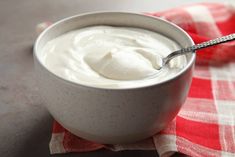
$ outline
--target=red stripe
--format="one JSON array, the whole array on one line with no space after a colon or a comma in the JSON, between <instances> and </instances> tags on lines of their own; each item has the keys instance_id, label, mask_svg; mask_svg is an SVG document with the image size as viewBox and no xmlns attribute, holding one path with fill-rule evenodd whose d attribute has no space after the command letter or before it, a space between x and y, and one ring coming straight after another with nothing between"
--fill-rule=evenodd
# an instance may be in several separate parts
<instances>
[{"instance_id":1,"label":"red stripe","mask_svg":"<svg viewBox=\"0 0 235 157\"><path fill-rule=\"evenodd\" d=\"M210 148L218 150L221 150L220 140L219 133L219 126L216 124L203 123L189 120L183 118L178 116L176 120L176 135L184 138L194 143Z\"/></svg>"},{"instance_id":2,"label":"red stripe","mask_svg":"<svg viewBox=\"0 0 235 157\"><path fill-rule=\"evenodd\" d=\"M226 34L234 33L235 24L234 20L235 22L235 11L234 14L230 17L231 18L225 21L218 22L216 23L219 28L221 31L222 33L223 31L223 35L228 35Z\"/></svg>"},{"instance_id":3,"label":"red stripe","mask_svg":"<svg viewBox=\"0 0 235 157\"><path fill-rule=\"evenodd\" d=\"M54 120L53 124L52 133L63 133L66 129L62 126L56 121Z\"/></svg>"},{"instance_id":4,"label":"red stripe","mask_svg":"<svg viewBox=\"0 0 235 157\"><path fill-rule=\"evenodd\" d=\"M189 97L198 98L202 98L213 99L212 88L211 84L211 80L202 79L198 78L193 78L192 84L189 92Z\"/></svg>"}]
</instances>

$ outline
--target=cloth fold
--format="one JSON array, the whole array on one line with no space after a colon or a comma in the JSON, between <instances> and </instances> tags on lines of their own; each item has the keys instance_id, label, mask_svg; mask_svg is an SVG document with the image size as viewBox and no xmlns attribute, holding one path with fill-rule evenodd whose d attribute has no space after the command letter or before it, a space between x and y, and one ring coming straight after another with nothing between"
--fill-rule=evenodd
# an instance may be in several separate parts
<instances>
[{"instance_id":1,"label":"cloth fold","mask_svg":"<svg viewBox=\"0 0 235 157\"><path fill-rule=\"evenodd\" d=\"M234 33L235 29L235 3L233 4L229 3L225 4L221 3L199 3L199 4L184 6L161 12L153 13L149 14L151 15L160 17L172 22L184 29L193 39L195 43L199 43L205 41L218 37L229 34ZM225 44L209 48L203 50L199 50L197 54L197 64L216 64L216 65L233 60L235 60L235 55L234 51L233 51L235 47L234 43L225 43Z\"/></svg>"},{"instance_id":2,"label":"cloth fold","mask_svg":"<svg viewBox=\"0 0 235 157\"><path fill-rule=\"evenodd\" d=\"M126 150L156 150L160 156L170 156L175 152L179 152L191 156L214 156L218 157L223 156L235 156L235 67L235 42L232 42L201 50L197 52L197 58L193 80L188 97L180 112L172 122L164 130L150 138L136 143L125 145L104 145L84 140L72 134L55 121L53 125L52 137L49 145L51 154L74 152L85 152L92 151L104 148L115 151ZM195 43L201 42L235 32L235 6L231 4L211 3L198 3L200 4L189 5L176 8L161 12L153 13L146 13L149 15L160 17L176 24L185 30L193 39ZM38 26L38 31L41 31L51 23L43 23Z\"/></svg>"}]
</instances>

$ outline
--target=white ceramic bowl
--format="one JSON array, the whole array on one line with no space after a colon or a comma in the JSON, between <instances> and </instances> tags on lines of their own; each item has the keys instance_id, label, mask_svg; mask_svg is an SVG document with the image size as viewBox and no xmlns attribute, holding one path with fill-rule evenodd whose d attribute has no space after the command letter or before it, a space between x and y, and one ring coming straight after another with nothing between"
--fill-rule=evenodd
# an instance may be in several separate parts
<instances>
[{"instance_id":1,"label":"white ceramic bowl","mask_svg":"<svg viewBox=\"0 0 235 157\"><path fill-rule=\"evenodd\" d=\"M174 78L149 86L136 88L114 89L97 88L72 82L59 77L48 70L40 61L39 57L43 47L50 40L66 32L88 26L97 25L127 26L143 28L160 33L176 41L183 47L188 46L193 44L192 39L181 29L173 24L157 18L133 13L115 12L101 12L97 13L93 13L73 16L62 20L54 24L44 31L38 38L35 44L34 50L35 66L41 92L41 94L45 101L45 105L54 118L63 126L74 134L86 139L97 142L106 144L127 143L137 141L149 137L163 129L177 114L185 100L189 91L195 59L195 53L187 55L187 66L178 73Z\"/></svg>"}]
</instances>

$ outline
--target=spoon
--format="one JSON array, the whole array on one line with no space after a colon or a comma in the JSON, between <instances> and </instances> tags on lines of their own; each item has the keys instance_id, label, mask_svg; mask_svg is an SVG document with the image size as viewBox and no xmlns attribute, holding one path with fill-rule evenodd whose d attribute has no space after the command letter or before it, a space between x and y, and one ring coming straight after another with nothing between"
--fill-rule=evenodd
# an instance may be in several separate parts
<instances>
[{"instance_id":1,"label":"spoon","mask_svg":"<svg viewBox=\"0 0 235 157\"><path fill-rule=\"evenodd\" d=\"M159 70L167 64L168 64L170 60L178 56L188 54L186 53L191 53L197 50L205 48L219 44L235 40L235 33L233 34L232 34L217 38L204 42L194 45L175 51L171 53L167 56L163 58L159 58L156 66L154 67L158 70Z\"/></svg>"}]
</instances>

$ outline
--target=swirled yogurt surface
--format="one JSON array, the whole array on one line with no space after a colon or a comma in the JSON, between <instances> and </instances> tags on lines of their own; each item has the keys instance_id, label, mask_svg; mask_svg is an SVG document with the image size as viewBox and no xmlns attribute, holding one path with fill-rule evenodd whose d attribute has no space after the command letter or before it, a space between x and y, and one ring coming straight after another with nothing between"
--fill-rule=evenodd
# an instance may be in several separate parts
<instances>
[{"instance_id":1,"label":"swirled yogurt surface","mask_svg":"<svg viewBox=\"0 0 235 157\"><path fill-rule=\"evenodd\" d=\"M186 60L185 56L181 56L177 57L170 62L169 66L166 66L159 71L157 67L160 57L164 57L175 50L180 48L176 42L160 34L150 31L138 28L126 27L98 26L93 26L72 31L64 34L46 43L39 57L42 63L53 73L67 80L85 85L104 88L122 88L139 87L149 85L169 79L174 76L186 65Z\"/></svg>"}]
</instances>

